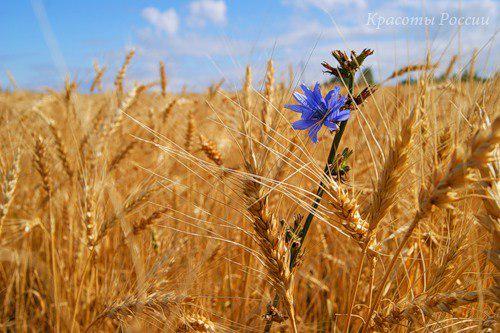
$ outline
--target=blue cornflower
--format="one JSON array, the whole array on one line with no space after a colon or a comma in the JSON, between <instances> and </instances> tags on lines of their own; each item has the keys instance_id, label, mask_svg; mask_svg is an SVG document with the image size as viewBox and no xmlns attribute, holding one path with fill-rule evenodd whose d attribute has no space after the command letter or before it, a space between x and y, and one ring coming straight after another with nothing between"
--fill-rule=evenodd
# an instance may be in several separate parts
<instances>
[{"instance_id":1,"label":"blue cornflower","mask_svg":"<svg viewBox=\"0 0 500 333\"><path fill-rule=\"evenodd\" d=\"M340 95L340 87L337 86L326 94L324 98L321 94L319 82L315 84L314 90L310 90L307 86L301 84L304 95L295 91L293 95L299 104L297 105L285 105L286 108L296 112L301 113L301 119L293 123L292 127L297 130L309 130L309 136L314 143L318 142L317 134L323 125L333 131L339 130L338 122L347 120L350 116L350 109L341 110L348 97Z\"/></svg>"}]
</instances>

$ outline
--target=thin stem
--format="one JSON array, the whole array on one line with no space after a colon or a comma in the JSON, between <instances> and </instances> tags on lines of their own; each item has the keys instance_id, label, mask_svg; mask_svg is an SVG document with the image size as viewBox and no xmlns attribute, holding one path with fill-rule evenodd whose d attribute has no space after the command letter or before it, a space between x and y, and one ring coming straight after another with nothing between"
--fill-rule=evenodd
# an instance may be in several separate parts
<instances>
[{"instance_id":1,"label":"thin stem","mask_svg":"<svg viewBox=\"0 0 500 333\"><path fill-rule=\"evenodd\" d=\"M82 294L84 281L88 267L93 258L93 256L95 252L95 247L93 247L86 261L84 266L80 284L77 292L75 306L71 324L70 333L74 332L74 328L75 326L77 313L81 295Z\"/></svg>"},{"instance_id":2,"label":"thin stem","mask_svg":"<svg viewBox=\"0 0 500 333\"><path fill-rule=\"evenodd\" d=\"M419 211L415 216L411 224L406 232L402 241L394 254L394 255L379 286L373 302L370 308L368 315L365 320L363 329L362 333L366 333L369 328L371 319L380 302L382 294L384 290L389 277L393 270L400 254L402 250L410 238L414 230L424 215Z\"/></svg>"},{"instance_id":3,"label":"thin stem","mask_svg":"<svg viewBox=\"0 0 500 333\"><path fill-rule=\"evenodd\" d=\"M349 327L352 315L352 312L357 294L358 287L361 276L363 265L367 252L369 243L367 242L363 249L362 256L358 264L358 266L356 272L356 278L354 286L354 290L352 296L352 298L349 304L346 323L345 330L345 332L349 332Z\"/></svg>"},{"instance_id":4,"label":"thin stem","mask_svg":"<svg viewBox=\"0 0 500 333\"><path fill-rule=\"evenodd\" d=\"M324 184L323 180L321 180L316 194L316 198L313 204L310 212L307 217L303 227L299 233L299 245L293 250L291 252L290 268L293 269L294 265L295 267L297 257L301 250L305 239L320 202L324 193ZM324 170L324 174L329 177L330 171L330 165L334 162L338 148L346 126L347 124L347 120L340 122L339 130L337 131L333 140ZM349 93L352 97L353 91L354 79L353 74L345 80L346 81Z\"/></svg>"},{"instance_id":5,"label":"thin stem","mask_svg":"<svg viewBox=\"0 0 500 333\"><path fill-rule=\"evenodd\" d=\"M316 193L316 198L307 217L303 226L298 235L299 239L298 246L292 248L290 255L290 261L289 266L291 271L295 267L297 258L302 248L304 241L316 212L317 209L324 193L325 183L321 180ZM340 122L339 130L336 133L333 140L327 160L324 170L324 173L327 178L330 174L330 165L334 162L340 142L347 124L347 120ZM354 85L354 74L352 74L345 80L349 93L352 97ZM270 332L272 321L267 321L264 331L266 333ZM279 296L276 294L273 301L273 307L277 307L279 303Z\"/></svg>"}]
</instances>

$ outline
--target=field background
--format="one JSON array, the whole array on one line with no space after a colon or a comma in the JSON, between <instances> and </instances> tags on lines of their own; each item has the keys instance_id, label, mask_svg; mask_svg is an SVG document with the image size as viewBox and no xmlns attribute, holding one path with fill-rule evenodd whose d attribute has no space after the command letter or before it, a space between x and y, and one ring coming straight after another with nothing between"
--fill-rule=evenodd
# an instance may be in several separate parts
<instances>
[{"instance_id":1,"label":"field background","mask_svg":"<svg viewBox=\"0 0 500 333\"><path fill-rule=\"evenodd\" d=\"M266 77L250 79L250 67L240 91L228 91L215 84L205 93L168 93L165 69L160 64L158 81L125 89L126 72L131 53L116 78L113 90L88 94L69 78L63 91L32 92L15 89L0 92L2 203L0 213L0 326L3 331L72 331L263 332L266 308L282 285L293 304L298 332L346 331L347 313L352 313L349 330L356 333L363 324L379 283L410 222L422 208L423 197L434 195L433 188L463 161L461 156L473 156L477 130L498 139L498 130L490 125L498 115L498 78L474 80L473 63L465 77L438 77L430 65L395 73L400 78L412 73L415 80L382 87L353 112L341 145L353 149L347 180L329 179L327 191L305 243L301 264L292 273L273 268L287 262L289 227L299 222L298 213L306 216L322 174L332 135L322 129L319 145L310 143L306 133L292 130L290 124L297 116L283 107L297 87L293 72L285 82L274 78L274 65L269 62ZM428 209L397 260L397 265L384 289L369 330L406 331L493 331L498 317L498 286L494 279L498 266L499 226L496 157L489 157L490 168L484 163L460 171L456 185L447 184L445 200ZM364 234L363 220L372 220L378 211L380 222L374 233L373 253L365 256L357 235ZM273 324L274 331L291 331L291 319ZM493 138L480 141L496 156ZM361 78L355 88L355 95L365 86ZM96 67L95 90L99 89L99 71ZM277 310L285 317L291 315L280 305ZM332 84L321 87L326 92Z\"/></svg>"}]
</instances>

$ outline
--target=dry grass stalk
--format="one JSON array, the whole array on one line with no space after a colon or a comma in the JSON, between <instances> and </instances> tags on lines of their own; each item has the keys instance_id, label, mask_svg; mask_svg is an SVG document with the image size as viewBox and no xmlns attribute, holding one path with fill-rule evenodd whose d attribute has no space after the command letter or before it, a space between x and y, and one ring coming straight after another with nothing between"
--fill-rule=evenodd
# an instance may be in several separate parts
<instances>
[{"instance_id":1,"label":"dry grass stalk","mask_svg":"<svg viewBox=\"0 0 500 333\"><path fill-rule=\"evenodd\" d=\"M422 202L420 209L422 212L429 211L428 206L433 205L443 208L452 208L451 203L461 199L455 189L459 189L477 181L472 168L480 169L494 160L494 151L497 145L500 141L500 117L492 124L491 133L481 132L477 132L469 146L470 153L465 158L461 156L463 153L459 151L455 151L454 159L446 176L438 183L429 199Z\"/></svg>"},{"instance_id":2,"label":"dry grass stalk","mask_svg":"<svg viewBox=\"0 0 500 333\"><path fill-rule=\"evenodd\" d=\"M500 224L500 180L498 176L500 168L499 152L498 147L493 153L495 159L488 164L486 164L479 168L480 173L483 180L481 191L483 204L486 211L486 214L482 216L477 216L478 220L486 229L490 234L490 249L488 252L488 260L493 264L495 271L493 279L494 283L491 288L492 293L497 304L500 304Z\"/></svg>"},{"instance_id":3,"label":"dry grass stalk","mask_svg":"<svg viewBox=\"0 0 500 333\"><path fill-rule=\"evenodd\" d=\"M66 79L64 89L64 102L67 107L71 106L73 96L74 94L77 90L77 84L76 82L71 80L69 76Z\"/></svg>"},{"instance_id":4,"label":"dry grass stalk","mask_svg":"<svg viewBox=\"0 0 500 333\"><path fill-rule=\"evenodd\" d=\"M13 90L17 90L18 88L17 82L15 78L11 72L12 71L6 70L6 74L8 78L9 82L11 85L13 89Z\"/></svg>"},{"instance_id":5,"label":"dry grass stalk","mask_svg":"<svg viewBox=\"0 0 500 333\"><path fill-rule=\"evenodd\" d=\"M288 162L292 157L299 144L298 137L294 137L290 142L287 149L285 154L280 159L276 167L276 171L273 177L273 179L277 181L281 181L286 173Z\"/></svg>"},{"instance_id":6,"label":"dry grass stalk","mask_svg":"<svg viewBox=\"0 0 500 333\"><path fill-rule=\"evenodd\" d=\"M251 67L248 65L246 68L245 79L243 84L242 93L241 118L240 127L239 129L241 133L240 139L245 158L248 160L254 158L252 147L252 143L250 138L251 126L250 115L252 104L252 74Z\"/></svg>"},{"instance_id":7,"label":"dry grass stalk","mask_svg":"<svg viewBox=\"0 0 500 333\"><path fill-rule=\"evenodd\" d=\"M448 91L458 95L464 96L464 92L458 87L453 84L454 83L449 82L445 82L445 83L429 86L427 87L429 91L438 90L444 91Z\"/></svg>"},{"instance_id":8,"label":"dry grass stalk","mask_svg":"<svg viewBox=\"0 0 500 333\"><path fill-rule=\"evenodd\" d=\"M450 155L452 151L453 145L451 133L451 129L448 125L439 136L438 145L436 151L437 162L441 163L447 159Z\"/></svg>"}]
</instances>

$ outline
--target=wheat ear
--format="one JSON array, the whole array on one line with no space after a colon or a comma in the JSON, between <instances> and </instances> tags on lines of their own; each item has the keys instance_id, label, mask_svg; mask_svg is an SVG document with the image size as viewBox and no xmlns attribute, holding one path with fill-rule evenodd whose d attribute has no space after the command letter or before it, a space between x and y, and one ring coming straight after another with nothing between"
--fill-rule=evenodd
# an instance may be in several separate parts
<instances>
[{"instance_id":1,"label":"wheat ear","mask_svg":"<svg viewBox=\"0 0 500 333\"><path fill-rule=\"evenodd\" d=\"M126 72L134 55L135 55L135 49L133 49L128 52L122 65L115 79L115 80L114 84L119 97L120 98L123 93L123 81L125 77Z\"/></svg>"},{"instance_id":2,"label":"wheat ear","mask_svg":"<svg viewBox=\"0 0 500 333\"><path fill-rule=\"evenodd\" d=\"M450 313L452 309L465 305L476 303L479 299L479 293L475 291L458 291L460 292L442 293L430 296L424 295L407 304L396 306L392 309L388 315L384 316L377 314L374 319L375 325L374 329L390 329L396 325L400 325L402 321L407 320L411 322L421 321L422 315L432 318L434 313L441 312Z\"/></svg>"},{"instance_id":3,"label":"wheat ear","mask_svg":"<svg viewBox=\"0 0 500 333\"><path fill-rule=\"evenodd\" d=\"M279 224L274 215L269 213L267 209L267 196L263 196L262 191L262 185L255 179L251 178L245 181L242 189L246 199L247 209L253 220L253 227L255 234L255 238L261 251L263 260L265 264L271 284L280 298L284 300L284 305L292 326L293 332L297 332L293 302L293 298L291 292L292 274L289 263L289 254L286 248L284 236L280 231ZM248 171L254 171L253 167L247 165Z\"/></svg>"},{"instance_id":4,"label":"wheat ear","mask_svg":"<svg viewBox=\"0 0 500 333\"><path fill-rule=\"evenodd\" d=\"M88 330L106 318L108 318L121 321L127 318L131 318L143 312L155 312L164 314L170 312L174 309L182 304L191 302L191 298L186 296L177 296L172 293L152 293L142 298L140 298L134 295L126 298L114 304L109 306L97 316L87 328L86 331Z\"/></svg>"},{"instance_id":5,"label":"wheat ear","mask_svg":"<svg viewBox=\"0 0 500 333\"><path fill-rule=\"evenodd\" d=\"M188 332L198 332L215 333L215 325L211 320L204 316L197 314L193 314L189 315L182 316L181 323L177 328L175 332L179 333Z\"/></svg>"},{"instance_id":6,"label":"wheat ear","mask_svg":"<svg viewBox=\"0 0 500 333\"><path fill-rule=\"evenodd\" d=\"M102 79L107 68L104 66L100 69L97 63L98 62L94 62L94 67L95 75L90 88L90 92L94 92L97 88L98 91L102 91Z\"/></svg>"},{"instance_id":7,"label":"wheat ear","mask_svg":"<svg viewBox=\"0 0 500 333\"><path fill-rule=\"evenodd\" d=\"M401 68L395 71L388 77L384 80L384 82L401 76L405 74L417 71L423 71L430 70L436 68L438 64L430 64L425 63L427 64L419 64L409 65Z\"/></svg>"},{"instance_id":8,"label":"wheat ear","mask_svg":"<svg viewBox=\"0 0 500 333\"><path fill-rule=\"evenodd\" d=\"M450 76L453 71L455 65L458 59L458 55L453 55L443 76L443 77L446 81Z\"/></svg>"},{"instance_id":9,"label":"wheat ear","mask_svg":"<svg viewBox=\"0 0 500 333\"><path fill-rule=\"evenodd\" d=\"M35 140L35 145L34 158L35 168L39 174L42 180L42 187L46 194L49 198L52 190L49 173L49 169L47 164L46 147L45 143L41 137L37 137Z\"/></svg>"},{"instance_id":10,"label":"wheat ear","mask_svg":"<svg viewBox=\"0 0 500 333\"><path fill-rule=\"evenodd\" d=\"M372 305L365 321L363 332L367 331L370 325L370 320L380 301L384 288L402 250L408 241L420 221L428 216L434 206L441 208L453 209L452 203L458 201L460 197L457 191L476 182L476 179L473 172L473 168L480 169L494 160L494 151L497 145L500 141L500 117L492 124L490 133L482 132L476 133L469 146L470 153L464 159L460 150L455 151L455 156L450 165L447 173L434 187L431 192L420 194L419 207L400 244L395 252L383 278L382 279Z\"/></svg>"},{"instance_id":11,"label":"wheat ear","mask_svg":"<svg viewBox=\"0 0 500 333\"><path fill-rule=\"evenodd\" d=\"M0 203L0 235L1 237L4 222L14 198L15 189L16 189L19 177L20 169L20 153L19 151L15 154L13 162L5 177L4 181L2 185L2 199Z\"/></svg>"},{"instance_id":12,"label":"wheat ear","mask_svg":"<svg viewBox=\"0 0 500 333\"><path fill-rule=\"evenodd\" d=\"M386 159L369 207L369 215L368 220L370 233L373 232L392 206L396 201L396 197L400 183L408 166L410 150L416 122L415 112L413 110L404 122L401 129L392 143L387 159Z\"/></svg>"},{"instance_id":13,"label":"wheat ear","mask_svg":"<svg viewBox=\"0 0 500 333\"><path fill-rule=\"evenodd\" d=\"M166 71L164 62L162 61L160 61L159 65L160 77L161 95L164 97L166 97L166 95L167 79Z\"/></svg>"},{"instance_id":14,"label":"wheat ear","mask_svg":"<svg viewBox=\"0 0 500 333\"><path fill-rule=\"evenodd\" d=\"M48 120L48 125L54 139L55 144L57 153L57 156L61 162L63 166L63 168L69 179L73 179L73 171L69 161L69 157L60 133L56 126L54 121Z\"/></svg>"},{"instance_id":15,"label":"wheat ear","mask_svg":"<svg viewBox=\"0 0 500 333\"><path fill-rule=\"evenodd\" d=\"M274 70L273 61L269 60L267 64L266 78L265 83L264 98L265 98L264 102L264 106L261 111L261 118L263 130L266 135L269 131L269 126L270 122L269 118L272 110L273 97L274 87Z\"/></svg>"},{"instance_id":16,"label":"wheat ear","mask_svg":"<svg viewBox=\"0 0 500 333\"><path fill-rule=\"evenodd\" d=\"M194 138L196 127L195 128L194 111L190 110L188 115L188 119L186 132L185 137L185 142L184 147L186 151L190 152L192 151Z\"/></svg>"},{"instance_id":17,"label":"wheat ear","mask_svg":"<svg viewBox=\"0 0 500 333\"><path fill-rule=\"evenodd\" d=\"M202 152L203 151L204 152L208 159L209 159L219 166L223 165L223 161L221 152L218 149L216 144L212 141L208 139L204 136L200 134L199 137Z\"/></svg>"}]
</instances>

